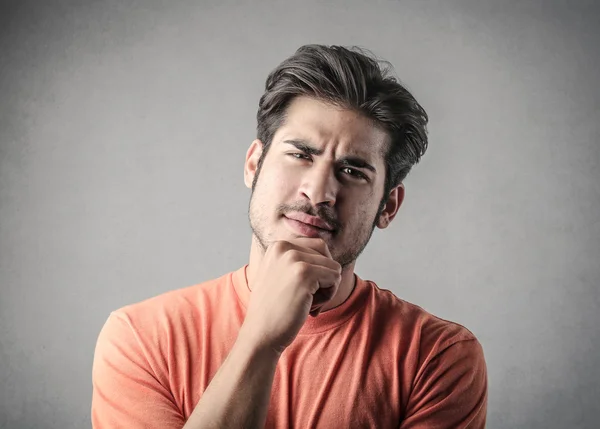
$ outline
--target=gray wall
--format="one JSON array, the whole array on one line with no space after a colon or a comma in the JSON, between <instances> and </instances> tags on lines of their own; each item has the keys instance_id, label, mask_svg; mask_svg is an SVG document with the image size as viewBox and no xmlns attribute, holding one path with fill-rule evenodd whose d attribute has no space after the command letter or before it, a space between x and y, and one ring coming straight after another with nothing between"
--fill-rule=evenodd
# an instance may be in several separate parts
<instances>
[{"instance_id":1,"label":"gray wall","mask_svg":"<svg viewBox=\"0 0 600 429\"><path fill-rule=\"evenodd\" d=\"M0 18L0 428L81 428L90 426L91 366L96 337L110 310L170 290L198 283L240 267L248 258L250 235L246 214L249 192L241 181L245 151L255 135L255 111L268 72L303 43L361 45L393 63L397 73L427 109L431 118L429 151L405 181L408 196L391 228L377 231L357 266L357 273L440 316L467 325L482 341L490 373L488 428L594 428L600 418L600 294L598 289L600 241L600 112L600 7L593 2L491 1L407 1L263 2L56 1L3 1Z\"/></svg>"}]
</instances>

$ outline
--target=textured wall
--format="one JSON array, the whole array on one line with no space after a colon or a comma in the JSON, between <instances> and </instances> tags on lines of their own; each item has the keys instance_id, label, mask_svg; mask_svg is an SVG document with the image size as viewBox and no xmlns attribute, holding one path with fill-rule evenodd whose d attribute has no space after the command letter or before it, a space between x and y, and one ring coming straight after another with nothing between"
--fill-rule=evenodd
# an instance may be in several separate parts
<instances>
[{"instance_id":1,"label":"textured wall","mask_svg":"<svg viewBox=\"0 0 600 429\"><path fill-rule=\"evenodd\" d=\"M247 261L251 237L246 215L249 192L242 183L245 151L255 135L255 112L267 73L303 43L361 45L393 63L397 73L431 115L430 149L406 180L407 197L391 228L377 231L357 265L357 273L438 315L466 325L480 338L486 354L490 381L488 428L597 428L600 392L600 291L600 185L600 89L600 7L589 1L356 1L252 2L65 1L2 1L0 23L0 428L74 428L90 427L91 368L95 339L110 310L173 289L191 285L236 269Z\"/></svg>"}]
</instances>

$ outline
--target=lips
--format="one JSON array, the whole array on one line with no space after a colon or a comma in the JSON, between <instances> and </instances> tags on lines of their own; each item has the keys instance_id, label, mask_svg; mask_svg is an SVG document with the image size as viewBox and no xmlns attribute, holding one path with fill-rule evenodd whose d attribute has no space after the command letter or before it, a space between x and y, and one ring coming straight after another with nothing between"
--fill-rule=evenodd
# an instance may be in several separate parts
<instances>
[{"instance_id":1,"label":"lips","mask_svg":"<svg viewBox=\"0 0 600 429\"><path fill-rule=\"evenodd\" d=\"M330 238L333 233L331 231L314 226L297 220L288 218L284 216L284 220L287 226L293 233L301 235L307 237L327 239Z\"/></svg>"},{"instance_id":2,"label":"lips","mask_svg":"<svg viewBox=\"0 0 600 429\"><path fill-rule=\"evenodd\" d=\"M317 217L311 216L304 213L296 212L292 213L289 213L285 215L287 218L301 222L305 224L313 226L331 232L334 228L328 224L328 223Z\"/></svg>"}]
</instances>

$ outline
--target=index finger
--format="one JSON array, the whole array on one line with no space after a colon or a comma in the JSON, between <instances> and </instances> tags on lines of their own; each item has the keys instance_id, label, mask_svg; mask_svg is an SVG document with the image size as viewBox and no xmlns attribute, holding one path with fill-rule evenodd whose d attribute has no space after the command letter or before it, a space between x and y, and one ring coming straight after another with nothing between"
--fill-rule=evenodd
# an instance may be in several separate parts
<instances>
[{"instance_id":1,"label":"index finger","mask_svg":"<svg viewBox=\"0 0 600 429\"><path fill-rule=\"evenodd\" d=\"M332 256L326 243L322 238L304 237L300 237L289 240L289 241L298 245L301 247L307 248L315 251L328 258L332 259Z\"/></svg>"}]
</instances>

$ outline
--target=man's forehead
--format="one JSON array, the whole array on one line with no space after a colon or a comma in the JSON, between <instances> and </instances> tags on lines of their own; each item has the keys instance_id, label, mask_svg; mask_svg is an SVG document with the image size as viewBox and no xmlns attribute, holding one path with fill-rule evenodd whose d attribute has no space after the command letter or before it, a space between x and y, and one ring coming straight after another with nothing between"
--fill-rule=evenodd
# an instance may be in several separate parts
<instances>
[{"instance_id":1,"label":"man's forehead","mask_svg":"<svg viewBox=\"0 0 600 429\"><path fill-rule=\"evenodd\" d=\"M356 111L333 105L310 97L303 96L294 98L289 105L282 125L276 134L276 141L280 144L287 140L301 140L316 148L320 148L333 142L344 155L351 155L373 160L383 156L387 147L388 137L387 133L379 127L371 120Z\"/></svg>"},{"instance_id":2,"label":"man's forehead","mask_svg":"<svg viewBox=\"0 0 600 429\"><path fill-rule=\"evenodd\" d=\"M340 155L347 156L356 156L368 160L375 161L378 157L382 157L386 153L382 150L386 147L382 146L380 142L367 140L343 141L333 139L338 143L336 152ZM276 144L280 145L282 148L294 146L308 146L315 149L324 150L327 145L326 141L332 141L332 139L315 138L307 137L306 133L285 132L277 139Z\"/></svg>"}]
</instances>

